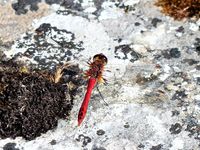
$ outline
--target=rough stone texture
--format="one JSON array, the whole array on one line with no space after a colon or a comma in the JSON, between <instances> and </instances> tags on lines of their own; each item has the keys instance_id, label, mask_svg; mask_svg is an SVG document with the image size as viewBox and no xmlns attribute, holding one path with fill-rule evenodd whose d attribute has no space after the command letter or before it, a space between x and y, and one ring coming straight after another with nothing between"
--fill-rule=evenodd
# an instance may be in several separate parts
<instances>
[{"instance_id":1,"label":"rough stone texture","mask_svg":"<svg viewBox=\"0 0 200 150\"><path fill-rule=\"evenodd\" d=\"M38 4L39 9L40 8L37 12L33 11L29 11L26 15L17 15L15 11L12 7L10 2L3 4L2 6L0 3L0 34L0 41L1 39L4 43L7 42L13 41L20 38L20 35L26 32L30 29L31 29L31 24L33 23L34 19L38 19L48 14L50 10L49 9L49 5L42 3Z\"/></svg>"},{"instance_id":2,"label":"rough stone texture","mask_svg":"<svg viewBox=\"0 0 200 150\"><path fill-rule=\"evenodd\" d=\"M32 141L28 142L20 138L0 140L1 148L7 143L16 143L15 148L24 149L32 149L36 150L41 149L94 149L119 150L124 149L155 150L200 149L199 145L200 133L200 125L199 121L200 117L200 92L199 88L200 68L199 59L200 55L200 20L193 20L177 21L161 13L152 0L132 0L104 1L100 2L83 0L75 3L66 3L69 7L59 7L64 4L59 1L59 5L54 5L54 12L34 22L31 32L21 35L20 39L15 41L11 49L4 49L3 51L7 58L12 58L26 62L26 63L41 68L51 68L51 65L62 63L70 60L74 63L78 63L83 70L87 69L86 61L95 54L102 53L108 57L108 64L106 68L110 71L105 71L105 77L108 81L108 85L100 85L99 88L109 106L105 106L96 89L93 93L85 120L81 126L77 128L77 114L83 98L83 92L77 95L71 114L71 121L60 120L56 129L45 134ZM84 85L79 88L87 87Z\"/></svg>"}]
</instances>

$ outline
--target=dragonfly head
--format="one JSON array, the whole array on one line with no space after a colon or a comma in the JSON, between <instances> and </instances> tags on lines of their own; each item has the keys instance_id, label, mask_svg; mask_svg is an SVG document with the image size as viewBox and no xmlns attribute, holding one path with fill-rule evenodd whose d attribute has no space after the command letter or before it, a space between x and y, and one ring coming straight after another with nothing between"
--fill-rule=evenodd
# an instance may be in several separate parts
<instances>
[{"instance_id":1,"label":"dragonfly head","mask_svg":"<svg viewBox=\"0 0 200 150\"><path fill-rule=\"evenodd\" d=\"M107 57L101 53L100 54L96 54L93 58L93 61L98 61L102 63L104 65L108 64L107 63Z\"/></svg>"}]
</instances>

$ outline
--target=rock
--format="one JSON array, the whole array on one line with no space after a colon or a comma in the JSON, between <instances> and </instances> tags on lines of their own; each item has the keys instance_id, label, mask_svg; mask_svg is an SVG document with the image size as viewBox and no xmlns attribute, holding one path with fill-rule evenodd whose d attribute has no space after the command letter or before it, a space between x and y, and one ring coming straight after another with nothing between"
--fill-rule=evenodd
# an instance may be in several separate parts
<instances>
[{"instance_id":1,"label":"rock","mask_svg":"<svg viewBox=\"0 0 200 150\"><path fill-rule=\"evenodd\" d=\"M200 22L194 19L177 21L159 12L154 1L126 0L111 1L105 0L71 0L63 1L59 0L33 1L19 0L6 3L0 6L0 18L2 27L0 29L0 66L5 65L0 68L0 83L6 83L0 85L0 110L5 113L0 116L1 131L5 131L8 138L0 140L2 147L8 143L8 148L29 150L48 149L91 149L95 150L116 149L145 149L150 150L175 149L199 149L200 129L199 121L200 115L199 76L200 65L199 60L200 49L199 28ZM81 78L88 67L87 63L92 61L93 56L102 53L107 57L108 62L101 73L107 84L98 84L100 96L97 89L93 89L86 116L82 124L77 128L77 115L86 90L87 79ZM55 77L54 73L57 67L67 63L71 64L71 68L66 68L60 72L63 76L59 84L51 83ZM31 75L23 75L29 71L24 67L18 68L18 73L14 72L18 67L12 63L26 64L33 71ZM64 110L65 106L62 102L70 103L70 109ZM36 76L37 72L47 72L46 76ZM26 103L31 113L24 113ZM188 14L174 11L183 17ZM109 106L104 105L103 98ZM21 136L32 141L26 141ZM6 67L5 62L11 65ZM25 93L28 87L29 94ZM28 115L28 120L23 118ZM62 100L59 104L56 100ZM70 90L72 96L68 95ZM4 95L15 95L9 97ZM5 74L10 78L5 78ZM51 79L46 78L51 75Z\"/></svg>"}]
</instances>

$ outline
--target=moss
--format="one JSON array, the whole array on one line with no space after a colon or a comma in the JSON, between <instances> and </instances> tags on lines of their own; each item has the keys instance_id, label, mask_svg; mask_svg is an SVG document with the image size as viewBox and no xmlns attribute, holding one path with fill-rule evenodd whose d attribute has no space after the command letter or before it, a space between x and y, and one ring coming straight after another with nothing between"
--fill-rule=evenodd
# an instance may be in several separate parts
<instances>
[{"instance_id":1,"label":"moss","mask_svg":"<svg viewBox=\"0 0 200 150\"><path fill-rule=\"evenodd\" d=\"M156 0L158 1L154 4L157 6L163 7L162 8L162 12L172 17L177 20L182 20L183 18L187 18L196 17L198 19L200 16L200 0L184 0L186 1L178 0Z\"/></svg>"},{"instance_id":2,"label":"moss","mask_svg":"<svg viewBox=\"0 0 200 150\"><path fill-rule=\"evenodd\" d=\"M39 136L43 133L45 133L49 130L54 129L57 125L59 119L65 119L69 118L70 112L72 108L73 104L73 98L77 91L78 85L81 78L74 78L77 74L76 70L80 69L74 66L70 68L65 68L62 73L62 78L61 76L56 84L53 79L51 80L52 75L48 71L42 71L30 70L30 72L22 66L19 65L12 62L2 62L0 65L0 129L0 138L14 138L20 136L27 140L31 140ZM69 85L73 83L73 87ZM71 74L73 70L74 74Z\"/></svg>"}]
</instances>

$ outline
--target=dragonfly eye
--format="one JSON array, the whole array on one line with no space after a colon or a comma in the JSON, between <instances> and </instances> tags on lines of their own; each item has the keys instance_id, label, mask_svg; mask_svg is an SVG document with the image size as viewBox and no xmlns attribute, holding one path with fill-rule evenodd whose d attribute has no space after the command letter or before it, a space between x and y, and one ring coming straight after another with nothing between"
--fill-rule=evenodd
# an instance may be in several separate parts
<instances>
[{"instance_id":1,"label":"dragonfly eye","mask_svg":"<svg viewBox=\"0 0 200 150\"><path fill-rule=\"evenodd\" d=\"M93 61L95 61L99 60L100 61L105 65L107 64L107 57L101 53L102 54L97 54L93 57Z\"/></svg>"}]
</instances>

